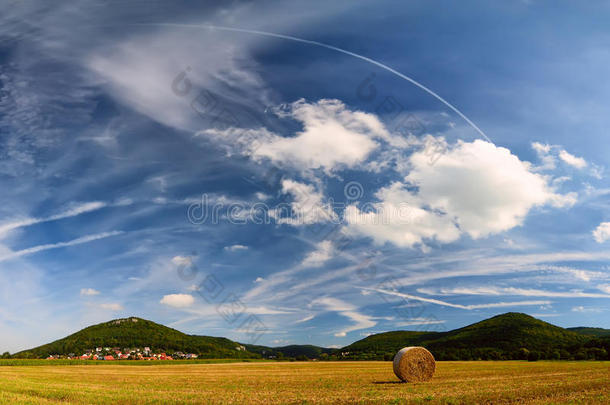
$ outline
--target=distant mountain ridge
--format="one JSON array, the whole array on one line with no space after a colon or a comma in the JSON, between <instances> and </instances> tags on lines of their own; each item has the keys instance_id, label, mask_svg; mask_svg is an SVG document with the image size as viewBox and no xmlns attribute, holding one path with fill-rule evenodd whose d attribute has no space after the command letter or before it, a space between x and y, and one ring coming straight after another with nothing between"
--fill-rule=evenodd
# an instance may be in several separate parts
<instances>
[{"instance_id":1,"label":"distant mountain ridge","mask_svg":"<svg viewBox=\"0 0 610 405\"><path fill-rule=\"evenodd\" d=\"M194 353L203 358L293 358L302 359L311 358L346 360L389 360L402 347L414 345L426 346L438 360L505 359L607 359L610 352L610 329L581 327L565 329L520 313L506 313L460 328L446 332L393 331L372 335L337 350L310 345L293 345L278 347L244 344L220 337L189 335L154 322L135 317L119 319L88 327L67 337L39 347L17 353L12 357L44 358L52 354L67 355L71 353L77 354L100 347L117 347L121 348L150 347L153 351Z\"/></svg>"}]
</instances>

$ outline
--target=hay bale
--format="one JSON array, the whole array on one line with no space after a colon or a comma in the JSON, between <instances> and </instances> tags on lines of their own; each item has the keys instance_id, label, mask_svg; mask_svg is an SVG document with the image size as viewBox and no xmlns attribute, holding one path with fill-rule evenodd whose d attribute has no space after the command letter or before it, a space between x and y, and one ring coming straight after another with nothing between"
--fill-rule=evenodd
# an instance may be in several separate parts
<instances>
[{"instance_id":1,"label":"hay bale","mask_svg":"<svg viewBox=\"0 0 610 405\"><path fill-rule=\"evenodd\" d=\"M396 354L393 361L393 367L395 375L401 380L405 382L421 382L430 380L435 372L435 360L432 354L426 349L422 347L405 347Z\"/></svg>"}]
</instances>

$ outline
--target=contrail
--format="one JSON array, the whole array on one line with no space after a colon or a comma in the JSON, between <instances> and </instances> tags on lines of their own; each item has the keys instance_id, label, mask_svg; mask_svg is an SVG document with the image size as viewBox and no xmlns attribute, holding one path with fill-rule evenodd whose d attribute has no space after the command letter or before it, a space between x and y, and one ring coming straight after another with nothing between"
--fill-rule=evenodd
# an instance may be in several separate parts
<instances>
[{"instance_id":1,"label":"contrail","mask_svg":"<svg viewBox=\"0 0 610 405\"><path fill-rule=\"evenodd\" d=\"M383 69L407 81L421 89L438 100L458 115L484 138L489 142L493 143L489 137L473 122L457 108L431 89L413 79L382 63L370 58L335 46L320 42L287 35L263 31L204 24L159 23L142 23L140 24L132 24L130 25L149 26L170 26L188 28L202 28L222 31L239 32L289 40L321 47L348 55L370 63Z\"/></svg>"},{"instance_id":2,"label":"contrail","mask_svg":"<svg viewBox=\"0 0 610 405\"><path fill-rule=\"evenodd\" d=\"M551 301L542 301L540 300L532 301L500 302L494 303L465 305L455 304L440 300L430 298L426 298L408 294L397 292L399 291L388 290L377 288L360 287L362 290L373 291L383 294L395 296L411 300L419 301L433 304L455 308L468 310L489 308L493 308L517 306L547 305L551 304Z\"/></svg>"}]
</instances>

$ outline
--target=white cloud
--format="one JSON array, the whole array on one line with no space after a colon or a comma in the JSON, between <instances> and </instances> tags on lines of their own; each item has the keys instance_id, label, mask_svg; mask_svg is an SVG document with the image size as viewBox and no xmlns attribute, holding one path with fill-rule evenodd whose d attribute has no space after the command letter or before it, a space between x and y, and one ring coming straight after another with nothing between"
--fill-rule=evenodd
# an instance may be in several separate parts
<instances>
[{"instance_id":1,"label":"white cloud","mask_svg":"<svg viewBox=\"0 0 610 405\"><path fill-rule=\"evenodd\" d=\"M572 308L571 311L576 312L584 313L589 312L601 312L599 308L593 308L581 306L576 306Z\"/></svg>"},{"instance_id":2,"label":"white cloud","mask_svg":"<svg viewBox=\"0 0 610 405\"><path fill-rule=\"evenodd\" d=\"M608 294L610 294L610 284L604 284L602 285L598 285L597 288L602 291Z\"/></svg>"},{"instance_id":3,"label":"white cloud","mask_svg":"<svg viewBox=\"0 0 610 405\"><path fill-rule=\"evenodd\" d=\"M89 212L95 211L107 206L107 204L102 202L89 202L87 203L77 204L65 211L45 218L27 218L5 223L0 225L0 237L7 232L19 228L29 226L41 223L59 220L76 216Z\"/></svg>"},{"instance_id":4,"label":"white cloud","mask_svg":"<svg viewBox=\"0 0 610 405\"><path fill-rule=\"evenodd\" d=\"M169 295L165 295L160 301L160 303L171 307L178 308L185 308L191 306L195 301L193 296L189 294L171 294Z\"/></svg>"},{"instance_id":5,"label":"white cloud","mask_svg":"<svg viewBox=\"0 0 610 405\"><path fill-rule=\"evenodd\" d=\"M559 158L567 164L576 168L581 169L586 167L587 163L583 158L577 157L564 150L561 150L559 154Z\"/></svg>"},{"instance_id":6,"label":"white cloud","mask_svg":"<svg viewBox=\"0 0 610 405\"><path fill-rule=\"evenodd\" d=\"M589 298L610 298L609 294L589 293L578 291L547 291L535 289L528 289L509 287L504 288L496 287L460 287L435 289L429 288L421 288L417 289L418 292L429 295L476 295L499 296L526 296L545 297L568 298L588 297Z\"/></svg>"},{"instance_id":7,"label":"white cloud","mask_svg":"<svg viewBox=\"0 0 610 405\"><path fill-rule=\"evenodd\" d=\"M481 140L470 142L460 141L453 147L446 150L435 163L431 165L429 153L422 151L413 153L408 159L411 170L402 183L395 183L378 191L375 195L381 202L373 204L375 210L366 213L354 206L346 208L346 220L349 224L348 229L369 237L380 243L388 241L400 246L413 246L422 243L424 239L434 239L446 243L457 240L462 232L475 239L502 232L521 225L531 208L547 204L557 207L572 206L576 201L575 194L560 195L555 193L545 177L532 172L530 163L521 161L507 149ZM381 215L380 210L384 214L395 212L403 214L389 221Z\"/></svg>"},{"instance_id":8,"label":"white cloud","mask_svg":"<svg viewBox=\"0 0 610 405\"><path fill-rule=\"evenodd\" d=\"M187 256L181 256L179 255L172 258L172 263L177 266L191 266L193 262L192 258Z\"/></svg>"},{"instance_id":9,"label":"white cloud","mask_svg":"<svg viewBox=\"0 0 610 405\"><path fill-rule=\"evenodd\" d=\"M552 170L556 168L556 159L558 158L565 163L578 169L584 169L588 164L585 159L572 155L560 146L556 145L543 144L538 142L533 142L531 146L536 152L542 163L541 165L536 167L536 170ZM596 177L596 170L591 174Z\"/></svg>"},{"instance_id":10,"label":"white cloud","mask_svg":"<svg viewBox=\"0 0 610 405\"><path fill-rule=\"evenodd\" d=\"M65 242L60 242L52 244L40 245L18 251L10 252L0 256L0 262L48 250L63 248L91 242L102 239L114 236L120 235L124 232L116 231L107 232L86 236Z\"/></svg>"},{"instance_id":11,"label":"white cloud","mask_svg":"<svg viewBox=\"0 0 610 405\"><path fill-rule=\"evenodd\" d=\"M264 278L261 277L257 277L254 282L256 283L260 283L264 281L265 281Z\"/></svg>"},{"instance_id":12,"label":"white cloud","mask_svg":"<svg viewBox=\"0 0 610 405\"><path fill-rule=\"evenodd\" d=\"M124 309L122 305L117 303L104 303L99 305L100 308L105 310L114 311L121 311Z\"/></svg>"},{"instance_id":13,"label":"white cloud","mask_svg":"<svg viewBox=\"0 0 610 405\"><path fill-rule=\"evenodd\" d=\"M436 239L442 242L447 243L457 240L460 235L460 231L450 218L445 215L430 211L418 206L420 203L415 196L405 189L401 183L395 183L390 186L379 190L375 195L381 202L371 204L374 210L365 212L353 205L348 206L345 211L345 220L347 224L346 232L353 234L358 234L372 238L377 244L382 244L388 241L400 247L412 247L418 244L422 244L424 239Z\"/></svg>"},{"instance_id":14,"label":"white cloud","mask_svg":"<svg viewBox=\"0 0 610 405\"><path fill-rule=\"evenodd\" d=\"M417 318L410 318L404 321L394 324L395 327L413 326L418 325L434 325L441 324L445 323L445 320L440 320L433 318L415 317Z\"/></svg>"},{"instance_id":15,"label":"white cloud","mask_svg":"<svg viewBox=\"0 0 610 405\"><path fill-rule=\"evenodd\" d=\"M350 111L340 100L324 99L314 103L308 103L302 99L274 110L277 115L294 119L302 123L304 129L292 137L282 137L274 134L266 133L260 138L261 144L249 153L256 159L267 158L274 162L291 166L303 170L320 168L329 173L338 168L347 167L352 167L366 160L370 153L378 147L378 143L374 139L381 139L390 140L390 135L381 122L375 115L359 111Z\"/></svg>"},{"instance_id":16,"label":"white cloud","mask_svg":"<svg viewBox=\"0 0 610 405\"><path fill-rule=\"evenodd\" d=\"M244 250L248 250L248 246L240 245L241 244L237 244L233 245L224 247L224 250L232 252L242 251Z\"/></svg>"},{"instance_id":17,"label":"white cloud","mask_svg":"<svg viewBox=\"0 0 610 405\"><path fill-rule=\"evenodd\" d=\"M331 240L325 240L317 244L315 250L307 254L302 263L303 266L308 267L318 267L322 265L333 257L334 252L334 248Z\"/></svg>"},{"instance_id":18,"label":"white cloud","mask_svg":"<svg viewBox=\"0 0 610 405\"><path fill-rule=\"evenodd\" d=\"M551 153L552 146L547 144L543 144L538 142L533 142L531 146L536 152L539 158L542 162L542 165L536 167L537 170L551 170L555 169L556 165L556 159Z\"/></svg>"},{"instance_id":19,"label":"white cloud","mask_svg":"<svg viewBox=\"0 0 610 405\"><path fill-rule=\"evenodd\" d=\"M249 97L253 103L257 104L266 99L267 92L254 69L245 69L240 66L247 61L252 67L256 63L248 57L247 50L230 39L210 32L205 35L195 35L182 29L165 28L150 32L145 35L132 35L101 49L97 48L85 62L86 67L92 71L113 97L124 104L160 123L180 129L195 131L200 129L203 122L197 111L205 111L205 102L218 103L204 97L218 97L210 94L222 92L228 103L235 96L230 89L239 88L242 99ZM183 78L177 78L184 72Z\"/></svg>"},{"instance_id":20,"label":"white cloud","mask_svg":"<svg viewBox=\"0 0 610 405\"><path fill-rule=\"evenodd\" d=\"M80 291L80 295L83 296L95 296L100 294L100 292L92 288L82 288Z\"/></svg>"},{"instance_id":21,"label":"white cloud","mask_svg":"<svg viewBox=\"0 0 610 405\"><path fill-rule=\"evenodd\" d=\"M248 312L259 315L272 315L289 314L294 312L290 310L270 308L265 306L248 306Z\"/></svg>"},{"instance_id":22,"label":"white cloud","mask_svg":"<svg viewBox=\"0 0 610 405\"><path fill-rule=\"evenodd\" d=\"M343 329L335 333L334 336L339 337L346 336L347 333L357 330L373 327L377 324L370 316L357 312L357 307L338 299L330 297L323 297L315 300L311 303L312 306L321 305L328 311L337 312L341 315L355 322L352 326Z\"/></svg>"},{"instance_id":23,"label":"white cloud","mask_svg":"<svg viewBox=\"0 0 610 405\"><path fill-rule=\"evenodd\" d=\"M519 306L550 305L551 301L527 301L503 302L480 304L473 304L467 305L455 304L440 300L421 297L409 294L401 293L396 291L377 288L368 288L362 287L362 288L383 294L390 295L411 300L419 301L444 306L455 308L468 310L490 308L495 308Z\"/></svg>"},{"instance_id":24,"label":"white cloud","mask_svg":"<svg viewBox=\"0 0 610 405\"><path fill-rule=\"evenodd\" d=\"M603 222L593 231L593 235L595 240L599 243L603 243L608 240L610 239L610 222Z\"/></svg>"},{"instance_id":25,"label":"white cloud","mask_svg":"<svg viewBox=\"0 0 610 405\"><path fill-rule=\"evenodd\" d=\"M317 191L313 185L306 184L288 179L282 180L282 193L291 195L294 198L289 207L279 207L269 211L269 216L275 219L278 224L288 224L296 226L301 225L307 225L322 222L333 221L337 221L338 217L329 204L325 201L324 196L321 192Z\"/></svg>"},{"instance_id":26,"label":"white cloud","mask_svg":"<svg viewBox=\"0 0 610 405\"><path fill-rule=\"evenodd\" d=\"M309 315L305 317L294 322L295 324L304 323L309 321L315 318L315 315Z\"/></svg>"},{"instance_id":27,"label":"white cloud","mask_svg":"<svg viewBox=\"0 0 610 405\"><path fill-rule=\"evenodd\" d=\"M551 149L551 146L547 144L543 144L539 142L533 142L532 145L532 147L537 153L546 154L550 153Z\"/></svg>"}]
</instances>

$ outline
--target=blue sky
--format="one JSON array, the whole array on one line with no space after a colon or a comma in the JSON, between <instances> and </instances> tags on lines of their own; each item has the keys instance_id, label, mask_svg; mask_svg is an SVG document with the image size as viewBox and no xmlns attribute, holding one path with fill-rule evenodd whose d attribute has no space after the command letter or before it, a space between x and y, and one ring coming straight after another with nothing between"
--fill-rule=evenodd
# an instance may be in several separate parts
<instances>
[{"instance_id":1,"label":"blue sky","mask_svg":"<svg viewBox=\"0 0 610 405\"><path fill-rule=\"evenodd\" d=\"M610 84L608 77L608 3L528 2L352 2L232 2L136 4L84 2L80 7L8 2L0 30L0 300L0 350L15 351L50 341L94 323L134 314L184 331L270 345L305 343L339 347L372 333L390 330L450 330L509 310L528 313L560 326L608 326L610 222L607 173ZM330 45L388 66L436 93L447 103L375 63L323 46L252 31L280 34Z\"/></svg>"}]
</instances>

